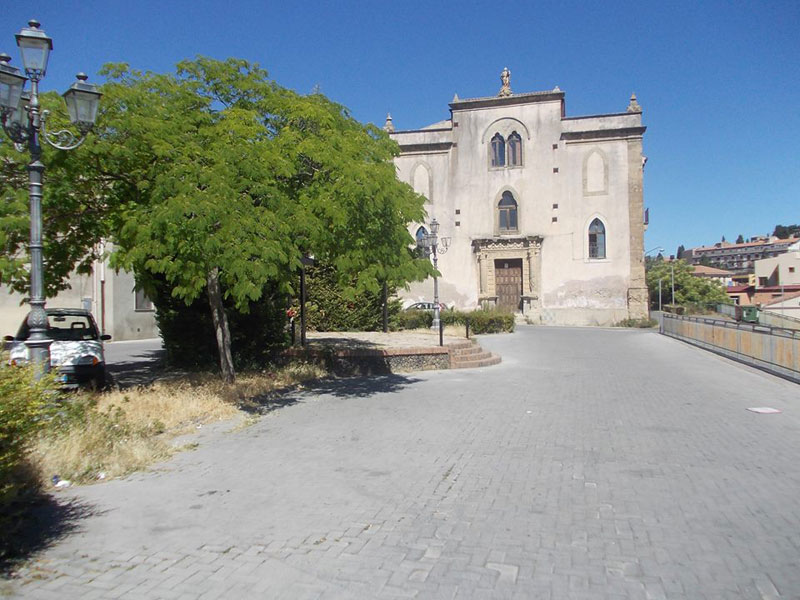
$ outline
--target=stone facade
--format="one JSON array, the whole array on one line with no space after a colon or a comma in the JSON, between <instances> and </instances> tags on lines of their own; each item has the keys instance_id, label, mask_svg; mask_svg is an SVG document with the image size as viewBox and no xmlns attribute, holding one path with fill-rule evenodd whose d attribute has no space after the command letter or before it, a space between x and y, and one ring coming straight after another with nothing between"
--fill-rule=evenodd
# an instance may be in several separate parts
<instances>
[{"instance_id":1,"label":"stone facade","mask_svg":"<svg viewBox=\"0 0 800 600\"><path fill-rule=\"evenodd\" d=\"M643 133L641 108L633 96L626 112L586 117L566 117L564 92L556 88L550 91L514 94L505 80L499 96L462 100L456 96L450 104L450 119L419 130L395 131L392 122L387 129L402 151L395 161L399 177L427 198L426 212L441 223L440 236L451 238L447 253L439 255L440 301L467 310L481 305L502 306L524 315L533 322L548 324L607 325L625 318L648 316L643 254ZM403 296L407 301L432 300L432 281L414 284ZM426 224L414 224L410 231L414 236Z\"/></svg>"}]
</instances>

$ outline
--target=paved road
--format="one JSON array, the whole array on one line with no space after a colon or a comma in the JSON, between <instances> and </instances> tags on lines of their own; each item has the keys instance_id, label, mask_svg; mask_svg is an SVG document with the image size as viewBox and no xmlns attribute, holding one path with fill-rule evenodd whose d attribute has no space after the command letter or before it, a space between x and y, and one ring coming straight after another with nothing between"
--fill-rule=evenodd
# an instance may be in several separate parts
<instances>
[{"instance_id":1,"label":"paved road","mask_svg":"<svg viewBox=\"0 0 800 600\"><path fill-rule=\"evenodd\" d=\"M291 404L246 429L224 433L146 474L62 494L74 502L68 516L76 530L55 543L5 591L24 598L327 598L486 598L619 599L628 598L733 599L800 598L800 396L798 387L649 331L523 327L515 335L483 337L482 345L504 356L496 367L333 382L293 396ZM759 415L745 408L765 405L784 410L781 414Z\"/></svg>"},{"instance_id":2,"label":"paved road","mask_svg":"<svg viewBox=\"0 0 800 600\"><path fill-rule=\"evenodd\" d=\"M107 367L114 384L124 387L146 384L152 381L161 366L163 355L162 343L160 339L113 342L105 342L104 349Z\"/></svg>"}]
</instances>

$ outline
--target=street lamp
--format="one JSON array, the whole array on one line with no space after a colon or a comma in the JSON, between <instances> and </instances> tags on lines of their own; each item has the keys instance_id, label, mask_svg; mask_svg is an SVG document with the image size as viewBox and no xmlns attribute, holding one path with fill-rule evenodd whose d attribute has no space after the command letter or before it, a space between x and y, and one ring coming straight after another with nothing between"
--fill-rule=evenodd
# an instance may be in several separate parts
<instances>
[{"instance_id":1,"label":"street lamp","mask_svg":"<svg viewBox=\"0 0 800 600\"><path fill-rule=\"evenodd\" d=\"M76 82L63 94L71 121L80 130L78 137L67 129L48 134L46 127L49 111L40 109L38 84L45 75L50 51L53 47L52 39L47 36L37 20L32 20L15 36L20 50L25 76L21 75L18 69L9 65L10 55L0 53L0 113L3 129L21 153L27 148L31 159L27 168L29 174L30 234L29 252L31 261L30 308L27 321L31 333L26 343L38 379L50 368L49 348L52 340L47 337L47 320L43 282L42 229L42 177L45 167L41 160L41 139L57 149L70 150L79 147L94 124L101 95L94 85L86 83L87 75L79 73ZM27 79L31 84L30 93L22 92Z\"/></svg>"},{"instance_id":2,"label":"street lamp","mask_svg":"<svg viewBox=\"0 0 800 600\"><path fill-rule=\"evenodd\" d=\"M426 256L431 254L433 262L434 270L438 270L438 254L445 254L449 248L450 242L450 237L438 238L439 224L435 217L430 224L431 233L421 237L418 241L418 246L422 249ZM438 278L434 274L434 313L432 329L439 329L440 325L440 314L438 290Z\"/></svg>"},{"instance_id":3,"label":"street lamp","mask_svg":"<svg viewBox=\"0 0 800 600\"><path fill-rule=\"evenodd\" d=\"M656 247L650 250L649 250L644 253L644 257L646 257L653 252L657 252L662 253L665 249L662 247ZM661 302L661 283L662 279L658 279L658 288L659 306L659 313L662 309ZM648 304L649 307L649 301Z\"/></svg>"}]
</instances>

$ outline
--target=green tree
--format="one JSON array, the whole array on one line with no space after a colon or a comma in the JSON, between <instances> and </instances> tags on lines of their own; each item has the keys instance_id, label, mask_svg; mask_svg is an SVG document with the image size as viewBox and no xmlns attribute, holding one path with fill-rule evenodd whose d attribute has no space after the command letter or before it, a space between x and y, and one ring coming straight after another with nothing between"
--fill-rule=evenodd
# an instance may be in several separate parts
<instances>
[{"instance_id":1,"label":"green tree","mask_svg":"<svg viewBox=\"0 0 800 600\"><path fill-rule=\"evenodd\" d=\"M744 243L744 238L742 234L739 234L737 238L735 243L738 244Z\"/></svg>"},{"instance_id":2,"label":"green tree","mask_svg":"<svg viewBox=\"0 0 800 600\"><path fill-rule=\"evenodd\" d=\"M787 239L793 237L800 236L800 225L794 224L796 225L776 225L772 235L777 237L781 239Z\"/></svg>"},{"instance_id":3,"label":"green tree","mask_svg":"<svg viewBox=\"0 0 800 600\"><path fill-rule=\"evenodd\" d=\"M685 251L685 247L681 244L677 249L676 253L676 257L677 259L681 259L682 258Z\"/></svg>"},{"instance_id":4,"label":"green tree","mask_svg":"<svg viewBox=\"0 0 800 600\"><path fill-rule=\"evenodd\" d=\"M432 273L430 262L414 258L408 248L414 241L405 228L408 222L424 220L423 199L396 178L392 160L399 148L381 129L356 122L343 107L316 93L305 97L280 87L260 67L242 60L197 59L180 63L175 74L142 73L121 65L107 65L103 72L107 79L97 127L82 148L51 164L44 210L64 202L67 219L52 223L50 239L55 246L73 229L79 234L67 253L51 247L46 254L50 291L63 287L67 274L77 265L91 266L94 244L105 236L114 242L113 266L132 270L146 289L157 281L172 297L189 305L205 295L212 318L223 378L234 380L228 311L246 312L267 293L273 298L293 293L301 257L310 252L335 269L344 294L379 290L385 282L399 286ZM3 249L2 273L22 289L25 285L24 260L25 200L19 179L24 167L16 156L4 157L3 169L16 177L4 178L5 212L0 212ZM55 174L65 185L50 185ZM10 241L11 230L20 235Z\"/></svg>"},{"instance_id":5,"label":"green tree","mask_svg":"<svg viewBox=\"0 0 800 600\"><path fill-rule=\"evenodd\" d=\"M650 296L651 306L659 306L659 279L661 283L661 304L669 304L672 300L672 282L674 276L675 294L675 303L679 305L691 304L701 306L706 306L712 304L729 302L728 296L720 283L711 279L698 277L693 274L694 268L683 260L676 260L650 263L650 267L646 273L646 280Z\"/></svg>"},{"instance_id":6,"label":"green tree","mask_svg":"<svg viewBox=\"0 0 800 600\"><path fill-rule=\"evenodd\" d=\"M121 126L110 128L132 134L158 148L160 164L150 182L147 202L138 202L120 215L118 265L162 275L173 285L172 294L190 302L205 290L214 322L223 378L233 380L231 344L223 298L228 297L238 310L247 310L248 303L258 300L268 283L291 293L301 256L310 252L336 269L347 290L377 292L383 279L407 280L424 277L430 270L424 261L415 261L406 248L412 242L405 223L423 218L422 199L397 180L391 159L397 148L380 129L359 124L343 108L319 94L302 97L269 81L265 71L242 60L216 61L203 58L179 64L177 76L134 73L123 69L110 72L113 92L147 105L147 111L123 111ZM138 127L140 115L157 112Z\"/></svg>"},{"instance_id":7,"label":"green tree","mask_svg":"<svg viewBox=\"0 0 800 600\"><path fill-rule=\"evenodd\" d=\"M98 241L109 233L107 216L109 207L103 191L103 181L87 176L87 152L85 146L72 151L57 150L43 143L43 161L46 167L44 193L42 204L42 234L46 267L44 271L45 294L49 297L68 287L68 276L73 271L83 274L91 273L94 259L99 257ZM23 296L28 296L30 282L28 252L30 225L27 164L31 160L26 148L22 153L18 151L6 138L0 145L0 279ZM46 93L39 96L43 109L49 110L48 130L57 130L69 126L63 99L55 93Z\"/></svg>"}]
</instances>

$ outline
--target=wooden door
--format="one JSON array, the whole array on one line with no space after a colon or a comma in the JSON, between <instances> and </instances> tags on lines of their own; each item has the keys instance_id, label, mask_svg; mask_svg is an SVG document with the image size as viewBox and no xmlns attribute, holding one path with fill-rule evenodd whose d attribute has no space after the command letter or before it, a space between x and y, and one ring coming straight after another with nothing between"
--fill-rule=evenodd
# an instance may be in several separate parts
<instances>
[{"instance_id":1,"label":"wooden door","mask_svg":"<svg viewBox=\"0 0 800 600\"><path fill-rule=\"evenodd\" d=\"M498 300L498 307L511 312L518 312L520 309L522 290L522 259L499 259L495 261L495 287Z\"/></svg>"}]
</instances>

